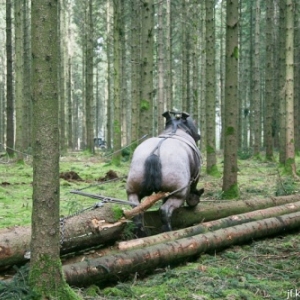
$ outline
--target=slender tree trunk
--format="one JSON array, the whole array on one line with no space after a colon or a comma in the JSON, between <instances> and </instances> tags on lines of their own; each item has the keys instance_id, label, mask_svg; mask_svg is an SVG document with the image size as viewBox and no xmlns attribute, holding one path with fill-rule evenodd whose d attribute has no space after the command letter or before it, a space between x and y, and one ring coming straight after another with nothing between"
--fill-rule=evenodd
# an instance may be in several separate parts
<instances>
[{"instance_id":1,"label":"slender tree trunk","mask_svg":"<svg viewBox=\"0 0 300 300\"><path fill-rule=\"evenodd\" d=\"M261 121L260 98L260 0L256 0L255 17L255 34L254 41L254 66L252 76L253 74L253 99L251 108L251 112L253 120L252 135L253 133L253 155L258 156L260 151L261 145L261 127L260 125Z\"/></svg>"},{"instance_id":2,"label":"slender tree trunk","mask_svg":"<svg viewBox=\"0 0 300 300\"><path fill-rule=\"evenodd\" d=\"M13 56L12 49L12 17L11 19L12 11L12 0L7 0L6 3L6 71L7 69L6 76L6 117L7 121L6 126L6 150L9 156L14 156L14 104L13 81L13 61L12 54Z\"/></svg>"},{"instance_id":3,"label":"slender tree trunk","mask_svg":"<svg viewBox=\"0 0 300 300\"><path fill-rule=\"evenodd\" d=\"M285 91L286 113L286 155L285 166L287 170L296 176L295 153L294 130L294 0L286 0L286 58L286 84Z\"/></svg>"},{"instance_id":4,"label":"slender tree trunk","mask_svg":"<svg viewBox=\"0 0 300 300\"><path fill-rule=\"evenodd\" d=\"M272 21L274 18L274 0L269 0L265 2L267 6L266 17L266 67L265 90L266 111L265 132L266 156L266 160L273 160L273 134L274 112L274 78L273 73L274 75L273 55L274 51L273 52L274 47L273 36L273 25Z\"/></svg>"},{"instance_id":5,"label":"slender tree trunk","mask_svg":"<svg viewBox=\"0 0 300 300\"><path fill-rule=\"evenodd\" d=\"M181 46L181 58L182 56L181 63L182 71L181 80L182 91L181 95L182 111L187 111L188 109L188 100L187 91L188 87L187 74L188 70L187 69L188 64L187 63L187 48L186 46L188 42L187 25L188 24L184 21L187 20L187 2L186 0L182 0L181 3L182 21L183 19L182 25L182 29L181 37L182 41Z\"/></svg>"},{"instance_id":6,"label":"slender tree trunk","mask_svg":"<svg viewBox=\"0 0 300 300\"><path fill-rule=\"evenodd\" d=\"M279 160L280 164L285 164L286 156L286 104L285 100L286 68L286 49L285 51L286 35L286 0L279 0L279 41L278 45L279 49L279 74L280 72L279 79L279 88L278 92L280 96L279 97L279 142L280 146L279 153Z\"/></svg>"},{"instance_id":7,"label":"slender tree trunk","mask_svg":"<svg viewBox=\"0 0 300 300\"><path fill-rule=\"evenodd\" d=\"M106 116L107 124L107 145L108 149L112 148L113 127L112 123L113 117L113 105L111 89L112 89L112 78L111 80L112 68L111 54L112 48L111 49L112 39L112 32L113 34L112 26L113 8L113 4L111 0L107 0L107 54L107 118Z\"/></svg>"},{"instance_id":8,"label":"slender tree trunk","mask_svg":"<svg viewBox=\"0 0 300 300\"><path fill-rule=\"evenodd\" d=\"M65 153L67 149L66 136L66 106L67 102L66 91L66 37L66 0L59 0L59 21L58 26L59 24L60 46L59 61L60 65L59 70L59 107L60 111L59 112L59 117L60 139L60 149L62 153Z\"/></svg>"},{"instance_id":9,"label":"slender tree trunk","mask_svg":"<svg viewBox=\"0 0 300 300\"><path fill-rule=\"evenodd\" d=\"M142 22L141 45L142 50L141 59L141 84L140 107L140 118L143 122L140 122L140 136L147 134L151 135L154 133L153 128L153 62L153 33L154 29L153 20L154 13L153 0L145 0L142 4L141 14L142 16Z\"/></svg>"},{"instance_id":10,"label":"slender tree trunk","mask_svg":"<svg viewBox=\"0 0 300 300\"><path fill-rule=\"evenodd\" d=\"M31 38L30 33L31 29L30 16L31 5L31 1L27 0L23 0L23 7L23 40L24 44L23 46L24 52L24 56L23 73L26 74L26 80L23 80L23 125L24 123L23 130L23 146L25 150L29 150L32 146L31 142L32 128L32 110L31 87Z\"/></svg>"},{"instance_id":11,"label":"slender tree trunk","mask_svg":"<svg viewBox=\"0 0 300 300\"><path fill-rule=\"evenodd\" d=\"M120 63L121 57L121 37L120 35L122 30L120 26L121 11L120 8L121 4L120 0L114 0L113 3L114 4L113 9L113 46L114 50L113 63L114 73L113 71L114 77L114 98L113 102L114 106L113 131L113 147L114 151L113 160L114 164L118 165L120 164L121 154L120 150L121 148L121 96L120 92L121 86L121 67Z\"/></svg>"},{"instance_id":12,"label":"slender tree trunk","mask_svg":"<svg viewBox=\"0 0 300 300\"><path fill-rule=\"evenodd\" d=\"M233 0L231 1L227 1L226 34L226 66L225 89L225 125L224 134L225 140L224 155L223 188L222 186L223 194L223 198L226 199L236 198L238 196L237 169L237 151L238 127L237 123L238 117L238 99L237 95L238 73L238 0Z\"/></svg>"},{"instance_id":13,"label":"slender tree trunk","mask_svg":"<svg viewBox=\"0 0 300 300\"><path fill-rule=\"evenodd\" d=\"M216 95L215 78L216 74L215 69L215 34L214 3L209 0L205 0L206 10L206 95L205 99L206 103L206 150L207 162L206 171L209 175L217 171L216 160L216 144L215 137L216 133L215 121L216 107L215 103Z\"/></svg>"},{"instance_id":14,"label":"slender tree trunk","mask_svg":"<svg viewBox=\"0 0 300 300\"><path fill-rule=\"evenodd\" d=\"M166 52L166 63L165 67L166 71L165 73L166 77L166 85L165 91L166 100L165 98L167 110L171 110L172 108L172 45L172 36L171 17L172 11L171 4L171 0L166 0L166 17L165 15L166 23L166 36L165 40L166 48L165 46Z\"/></svg>"},{"instance_id":15,"label":"slender tree trunk","mask_svg":"<svg viewBox=\"0 0 300 300\"><path fill-rule=\"evenodd\" d=\"M93 12L93 0L88 0L87 13L87 37L86 60L86 85L85 83L86 89L86 125L87 149L90 153L94 153L95 149L94 148L94 112L95 108L94 101L94 90L93 92L94 84L94 43Z\"/></svg>"},{"instance_id":16,"label":"slender tree trunk","mask_svg":"<svg viewBox=\"0 0 300 300\"><path fill-rule=\"evenodd\" d=\"M24 148L23 144L24 128L25 124L23 122L23 62L24 64L23 57L23 16L22 1L14 1L14 13L15 35L15 104L16 126L16 136L15 147L17 151L16 153L19 161L23 161L23 154Z\"/></svg>"},{"instance_id":17,"label":"slender tree trunk","mask_svg":"<svg viewBox=\"0 0 300 300\"><path fill-rule=\"evenodd\" d=\"M294 18L294 26L295 30L294 35L294 39L295 43L294 48L295 48L294 53L294 122L295 148L295 152L298 154L300 150L300 68L296 66L300 66L300 3L295 1L294 6L295 4L294 13L295 11Z\"/></svg>"},{"instance_id":18,"label":"slender tree trunk","mask_svg":"<svg viewBox=\"0 0 300 300\"><path fill-rule=\"evenodd\" d=\"M199 57L200 59L199 50L199 44L200 39L198 38L199 34L199 13L200 5L197 0L193 0L193 11L191 12L192 16L192 28L191 33L192 31L191 42L191 49L192 53L191 54L192 74L192 78L191 91L192 89L191 105L192 107L190 111L199 129L200 125L199 120L200 120L199 113L199 104L200 100L199 93L199 86L200 88L199 81L200 81L199 74Z\"/></svg>"},{"instance_id":19,"label":"slender tree trunk","mask_svg":"<svg viewBox=\"0 0 300 300\"><path fill-rule=\"evenodd\" d=\"M164 112L165 110L166 112L165 99L165 92L164 94L165 89L164 80L165 74L164 69L165 71L165 66L164 61L165 63L164 55L165 51L164 42L165 41L164 34L164 24L163 22L165 17L164 14L164 2L160 2L158 8L158 34L157 32L158 38L157 36L158 42L158 97L157 101L158 103L157 107L158 115L158 132L162 132L164 128L164 118L161 117Z\"/></svg>"}]
</instances>

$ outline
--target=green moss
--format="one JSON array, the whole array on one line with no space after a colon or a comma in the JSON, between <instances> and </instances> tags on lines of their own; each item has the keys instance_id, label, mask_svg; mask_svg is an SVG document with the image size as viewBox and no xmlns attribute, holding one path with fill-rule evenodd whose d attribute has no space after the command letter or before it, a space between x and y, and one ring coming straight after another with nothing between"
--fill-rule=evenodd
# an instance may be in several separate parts
<instances>
[{"instance_id":1,"label":"green moss","mask_svg":"<svg viewBox=\"0 0 300 300\"><path fill-rule=\"evenodd\" d=\"M293 166L295 163L295 159L293 158L288 158L285 163L284 170L285 168L285 173L291 175L293 174Z\"/></svg>"},{"instance_id":2,"label":"green moss","mask_svg":"<svg viewBox=\"0 0 300 300\"><path fill-rule=\"evenodd\" d=\"M239 191L238 186L237 184L233 184L228 190L224 191L223 192L222 199L226 199L230 200L231 199L235 199L239 197Z\"/></svg>"},{"instance_id":3,"label":"green moss","mask_svg":"<svg viewBox=\"0 0 300 300\"><path fill-rule=\"evenodd\" d=\"M207 155L208 154L214 154L215 152L215 148L211 146L207 145L206 148Z\"/></svg>"},{"instance_id":4,"label":"green moss","mask_svg":"<svg viewBox=\"0 0 300 300\"><path fill-rule=\"evenodd\" d=\"M86 295L90 297L97 297L100 293L101 291L99 287L95 285L93 285L89 286L86 290Z\"/></svg>"},{"instance_id":5,"label":"green moss","mask_svg":"<svg viewBox=\"0 0 300 300\"><path fill-rule=\"evenodd\" d=\"M41 258L31 265L29 276L29 283L33 291L39 295L44 299L54 299L75 300L79 300L81 299L68 285L63 277L62 272L62 267L60 259L55 259L48 255L44 254L39 256ZM48 275L51 274L51 276Z\"/></svg>"},{"instance_id":6,"label":"green moss","mask_svg":"<svg viewBox=\"0 0 300 300\"><path fill-rule=\"evenodd\" d=\"M116 221L120 220L123 216L123 211L119 206L115 205L112 207L113 215Z\"/></svg>"},{"instance_id":7,"label":"green moss","mask_svg":"<svg viewBox=\"0 0 300 300\"><path fill-rule=\"evenodd\" d=\"M114 120L114 125L113 126L115 134L116 133L120 133L121 131L121 126L119 121L118 120Z\"/></svg>"},{"instance_id":8,"label":"green moss","mask_svg":"<svg viewBox=\"0 0 300 300\"><path fill-rule=\"evenodd\" d=\"M220 178L221 174L218 169L217 165L213 165L212 167L208 169L207 167L207 174L214 177L219 178Z\"/></svg>"}]
</instances>

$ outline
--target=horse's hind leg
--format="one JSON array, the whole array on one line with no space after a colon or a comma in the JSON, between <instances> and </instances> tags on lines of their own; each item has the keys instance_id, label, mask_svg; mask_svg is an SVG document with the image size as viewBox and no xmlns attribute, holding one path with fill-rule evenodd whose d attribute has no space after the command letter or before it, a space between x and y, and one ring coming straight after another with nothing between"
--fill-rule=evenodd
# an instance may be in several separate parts
<instances>
[{"instance_id":1,"label":"horse's hind leg","mask_svg":"<svg viewBox=\"0 0 300 300\"><path fill-rule=\"evenodd\" d=\"M174 210L178 208L182 205L184 201L182 199L174 198L169 198L160 208L160 212L161 218L163 225L163 231L170 231L172 230L171 221L171 217Z\"/></svg>"}]
</instances>

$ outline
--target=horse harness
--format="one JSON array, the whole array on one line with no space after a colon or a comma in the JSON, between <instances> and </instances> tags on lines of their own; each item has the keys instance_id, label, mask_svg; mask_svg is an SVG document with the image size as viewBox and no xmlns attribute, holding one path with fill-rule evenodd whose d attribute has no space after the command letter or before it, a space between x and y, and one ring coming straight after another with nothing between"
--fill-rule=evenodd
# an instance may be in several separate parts
<instances>
[{"instance_id":1,"label":"horse harness","mask_svg":"<svg viewBox=\"0 0 300 300\"><path fill-rule=\"evenodd\" d=\"M159 154L160 148L163 142L169 138L176 139L186 144L193 150L194 154L198 159L200 164L201 164L202 159L198 149L195 143L192 143L192 142L185 139L181 136L177 134L176 133L176 127L173 132L168 134L162 134L157 137L161 139L158 144L155 148L151 153L150 155L157 155L159 158ZM197 181L200 175L199 169L197 173L187 185L180 188L176 190L171 192L168 196L168 197L186 188L192 184L193 182Z\"/></svg>"}]
</instances>

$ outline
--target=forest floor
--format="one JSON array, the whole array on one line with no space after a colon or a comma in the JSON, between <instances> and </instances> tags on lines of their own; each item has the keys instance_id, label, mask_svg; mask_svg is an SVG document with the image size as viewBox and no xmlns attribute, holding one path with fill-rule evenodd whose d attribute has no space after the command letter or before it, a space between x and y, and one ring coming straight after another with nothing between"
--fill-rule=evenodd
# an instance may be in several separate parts
<instances>
[{"instance_id":1,"label":"forest floor","mask_svg":"<svg viewBox=\"0 0 300 300\"><path fill-rule=\"evenodd\" d=\"M84 299L121 299L169 299L200 299L204 300L215 299L244 300L259 299L300 299L300 230L296 232L286 232L288 234L262 240L256 240L244 245L233 246L218 252L204 254L181 263L156 270L147 276L142 277L138 274L134 274L124 282L113 283L109 286L92 286L85 289L73 288ZM61 188L61 215L66 216L80 211L94 204L95 200L69 193L75 189L83 189L89 192L126 200L125 184L129 166L129 161L123 161L118 168L110 164L110 157L105 157L101 152L94 156L90 156L83 153L71 153L61 158L60 166L61 172L60 190ZM18 225L29 225L31 220L32 194L32 165L31 158L26 159L25 164L19 164L3 156L0 161L0 228ZM238 168L239 166L238 180L241 200L255 199L299 193L300 189L300 183L284 173L283 169L279 167L276 157L273 162L267 162L262 159L253 159L246 153L239 153ZM205 166L201 173L201 177L198 187L205 187L205 192L201 199L203 201L222 201L222 176L216 177L205 175ZM3 298L0 283L0 299L24 299L11 294L10 298ZM223 168L221 154L218 158L218 168L221 173ZM103 184L104 180L111 180L116 176L120 179ZM0 274L0 280L5 279L5 274ZM300 163L300 158L297 157L297 167Z\"/></svg>"}]
</instances>

